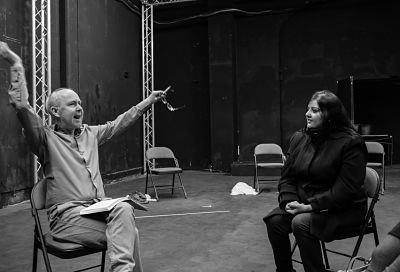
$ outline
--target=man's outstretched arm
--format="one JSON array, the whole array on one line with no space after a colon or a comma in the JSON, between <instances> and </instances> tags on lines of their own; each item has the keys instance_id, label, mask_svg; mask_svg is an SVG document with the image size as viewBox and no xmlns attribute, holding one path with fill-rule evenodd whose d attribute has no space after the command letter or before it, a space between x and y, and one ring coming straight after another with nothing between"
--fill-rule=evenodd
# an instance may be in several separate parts
<instances>
[{"instance_id":1,"label":"man's outstretched arm","mask_svg":"<svg viewBox=\"0 0 400 272\"><path fill-rule=\"evenodd\" d=\"M10 49L6 43L0 41L0 54L5 60L11 64L10 73L11 71L10 87L8 91L10 104L16 109L17 116L24 130L24 134L33 153L39 156L44 153L40 149L41 144L44 140L44 136L43 127L41 119L37 116L28 101L29 96L26 84L25 73L21 58Z\"/></svg>"},{"instance_id":2,"label":"man's outstretched arm","mask_svg":"<svg viewBox=\"0 0 400 272\"><path fill-rule=\"evenodd\" d=\"M11 74L11 78L10 87L8 91L10 104L16 109L27 108L31 108L28 100L29 96L26 84L25 73L22 61L20 57L16 54L8 47L7 43L0 42L0 54L6 61L10 63L11 67L10 70Z\"/></svg>"}]
</instances>

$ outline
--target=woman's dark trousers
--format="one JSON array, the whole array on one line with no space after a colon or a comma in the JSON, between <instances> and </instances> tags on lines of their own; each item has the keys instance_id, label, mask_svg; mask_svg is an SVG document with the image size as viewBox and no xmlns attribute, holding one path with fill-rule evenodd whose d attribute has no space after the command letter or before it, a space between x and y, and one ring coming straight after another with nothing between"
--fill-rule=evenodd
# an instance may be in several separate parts
<instances>
[{"instance_id":1,"label":"woman's dark trousers","mask_svg":"<svg viewBox=\"0 0 400 272\"><path fill-rule=\"evenodd\" d=\"M265 217L264 221L267 227L268 235L273 251L276 267L276 272L292 272L293 270L292 264L291 245L289 235L292 231L297 242L305 272L321 272L325 271L321 251L320 243L318 239L310 233L310 223L311 213L303 213L293 216L289 214L281 215L279 214Z\"/></svg>"}]
</instances>

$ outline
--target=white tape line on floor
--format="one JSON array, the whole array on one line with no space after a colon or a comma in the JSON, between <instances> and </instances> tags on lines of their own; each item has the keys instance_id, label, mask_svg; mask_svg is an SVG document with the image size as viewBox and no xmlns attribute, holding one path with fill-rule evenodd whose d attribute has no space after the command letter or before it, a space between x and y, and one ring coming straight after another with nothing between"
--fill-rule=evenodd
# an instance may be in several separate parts
<instances>
[{"instance_id":1,"label":"white tape line on floor","mask_svg":"<svg viewBox=\"0 0 400 272\"><path fill-rule=\"evenodd\" d=\"M206 214L223 213L227 213L231 211L224 210L222 211L217 211L199 212L184 213L172 214L165 214L157 215L141 216L137 216L135 217L136 219L147 218L166 217L177 216L193 215Z\"/></svg>"}]
</instances>

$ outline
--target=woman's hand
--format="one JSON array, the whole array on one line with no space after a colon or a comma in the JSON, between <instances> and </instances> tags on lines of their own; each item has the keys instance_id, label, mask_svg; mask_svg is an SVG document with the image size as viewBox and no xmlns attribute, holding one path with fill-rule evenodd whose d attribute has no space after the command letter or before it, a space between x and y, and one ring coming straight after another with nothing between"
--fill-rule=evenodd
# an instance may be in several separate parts
<instances>
[{"instance_id":1,"label":"woman's hand","mask_svg":"<svg viewBox=\"0 0 400 272\"><path fill-rule=\"evenodd\" d=\"M312 208L310 204L304 204L297 202L299 201L294 201L286 204L285 209L287 212L293 215L300 214L298 213L311 212L312 210Z\"/></svg>"}]
</instances>

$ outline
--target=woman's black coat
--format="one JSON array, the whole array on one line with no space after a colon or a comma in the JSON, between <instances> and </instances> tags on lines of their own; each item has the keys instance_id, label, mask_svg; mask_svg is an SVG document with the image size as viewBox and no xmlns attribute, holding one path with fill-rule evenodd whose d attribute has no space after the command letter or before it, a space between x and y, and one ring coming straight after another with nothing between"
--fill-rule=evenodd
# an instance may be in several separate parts
<instances>
[{"instance_id":1,"label":"woman's black coat","mask_svg":"<svg viewBox=\"0 0 400 272\"><path fill-rule=\"evenodd\" d=\"M367 197L363 187L366 170L367 151L364 141L361 136L351 130L332 133L328 136L320 135L313 135L303 129L292 136L288 153L288 158L282 173L278 188L279 192L279 207L270 212L264 220L271 216L278 214L290 215L284 210L286 203L293 201L312 205L311 233L315 235L321 240L328 242L335 239L335 235L342 229L351 226L358 226L362 222L367 210Z\"/></svg>"}]
</instances>

